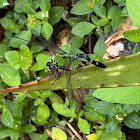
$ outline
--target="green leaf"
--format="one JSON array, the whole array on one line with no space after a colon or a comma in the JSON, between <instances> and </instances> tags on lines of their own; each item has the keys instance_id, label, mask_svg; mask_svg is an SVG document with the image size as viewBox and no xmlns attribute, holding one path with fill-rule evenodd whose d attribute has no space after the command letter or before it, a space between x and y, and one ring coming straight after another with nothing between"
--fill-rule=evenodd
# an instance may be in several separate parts
<instances>
[{"instance_id":1,"label":"green leaf","mask_svg":"<svg viewBox=\"0 0 140 140\"><path fill-rule=\"evenodd\" d=\"M12 128L13 128L13 118L11 112L7 109L5 108L2 113L1 118L2 123L6 126Z\"/></svg>"},{"instance_id":2,"label":"green leaf","mask_svg":"<svg viewBox=\"0 0 140 140\"><path fill-rule=\"evenodd\" d=\"M52 129L52 139L59 140L67 140L67 137L64 131L63 132L60 128L54 127Z\"/></svg>"},{"instance_id":3,"label":"green leaf","mask_svg":"<svg viewBox=\"0 0 140 140\"><path fill-rule=\"evenodd\" d=\"M112 18L112 27L114 31L118 30L119 27L125 19L125 17L121 16L121 13L116 15Z\"/></svg>"},{"instance_id":4,"label":"green leaf","mask_svg":"<svg viewBox=\"0 0 140 140\"><path fill-rule=\"evenodd\" d=\"M14 20L11 19L7 17L4 17L0 19L0 22L3 27L7 30L10 30L14 28L15 27L15 23Z\"/></svg>"},{"instance_id":5,"label":"green leaf","mask_svg":"<svg viewBox=\"0 0 140 140\"><path fill-rule=\"evenodd\" d=\"M5 6L6 6L10 4L6 1L8 0L1 0L0 3L0 8L4 7Z\"/></svg>"},{"instance_id":6,"label":"green leaf","mask_svg":"<svg viewBox=\"0 0 140 140\"><path fill-rule=\"evenodd\" d=\"M113 121L111 121L107 124L106 129L107 132L112 132L114 130L118 127L118 124Z\"/></svg>"},{"instance_id":7,"label":"green leaf","mask_svg":"<svg viewBox=\"0 0 140 140\"><path fill-rule=\"evenodd\" d=\"M15 6L14 9L17 13L20 13L25 12L25 7L30 7L32 4L30 0L21 0L23 1L19 0L16 0L14 3Z\"/></svg>"},{"instance_id":8,"label":"green leaf","mask_svg":"<svg viewBox=\"0 0 140 140\"><path fill-rule=\"evenodd\" d=\"M70 12L71 14L80 15L88 14L93 12L94 11L93 6L93 2L92 4L91 0L79 0L81 1L77 2L71 10Z\"/></svg>"},{"instance_id":9,"label":"green leaf","mask_svg":"<svg viewBox=\"0 0 140 140\"><path fill-rule=\"evenodd\" d=\"M29 135L32 140L47 140L48 138L48 134L46 133L42 134L34 133L30 133Z\"/></svg>"},{"instance_id":10,"label":"green leaf","mask_svg":"<svg viewBox=\"0 0 140 140\"><path fill-rule=\"evenodd\" d=\"M140 4L139 0L126 0L126 4L128 12L133 22L137 27L139 30L140 26L140 18L138 10L139 12L140 10Z\"/></svg>"},{"instance_id":11,"label":"green leaf","mask_svg":"<svg viewBox=\"0 0 140 140\"><path fill-rule=\"evenodd\" d=\"M14 94L18 94L18 96L16 96L16 100L15 98L14 103L18 103L22 101L26 98L27 94L24 93L26 92L17 92Z\"/></svg>"},{"instance_id":12,"label":"green leaf","mask_svg":"<svg viewBox=\"0 0 140 140\"><path fill-rule=\"evenodd\" d=\"M92 23L96 24L98 20L97 17L91 14L91 19Z\"/></svg>"},{"instance_id":13,"label":"green leaf","mask_svg":"<svg viewBox=\"0 0 140 140\"><path fill-rule=\"evenodd\" d=\"M89 34L95 27L96 26L88 22L79 22L81 23L77 23L74 27L73 25L72 32L73 34L79 36L83 36Z\"/></svg>"},{"instance_id":14,"label":"green leaf","mask_svg":"<svg viewBox=\"0 0 140 140\"><path fill-rule=\"evenodd\" d=\"M38 121L42 123L46 123L47 120L50 116L50 112L49 107L45 104L43 103L38 107L37 112L37 117Z\"/></svg>"},{"instance_id":15,"label":"green leaf","mask_svg":"<svg viewBox=\"0 0 140 140\"><path fill-rule=\"evenodd\" d=\"M38 99L36 99L34 103L34 106L37 106L41 104L42 103L42 99L40 98Z\"/></svg>"},{"instance_id":16,"label":"green leaf","mask_svg":"<svg viewBox=\"0 0 140 140\"><path fill-rule=\"evenodd\" d=\"M70 18L66 21L72 26L73 26L82 21L84 21L84 19L78 18L74 17L76 18L72 17L74 18Z\"/></svg>"},{"instance_id":17,"label":"green leaf","mask_svg":"<svg viewBox=\"0 0 140 140\"><path fill-rule=\"evenodd\" d=\"M114 88L98 89L94 92L94 96L100 99L105 100L109 102L115 103L119 103L134 104L139 104L140 102L140 95L139 97L140 87L138 86L132 86L128 87L124 87Z\"/></svg>"},{"instance_id":18,"label":"green leaf","mask_svg":"<svg viewBox=\"0 0 140 140\"><path fill-rule=\"evenodd\" d=\"M76 48L80 48L82 46L84 39L84 37L74 36L76 37L74 37L67 43L72 45L71 46L71 47Z\"/></svg>"},{"instance_id":19,"label":"green leaf","mask_svg":"<svg viewBox=\"0 0 140 140\"><path fill-rule=\"evenodd\" d=\"M43 91L43 92L41 96L42 98L47 99L45 98L49 97L54 94L54 92L50 90L47 90Z\"/></svg>"},{"instance_id":20,"label":"green leaf","mask_svg":"<svg viewBox=\"0 0 140 140\"><path fill-rule=\"evenodd\" d=\"M109 103L105 101L100 101L96 103L95 106L94 106L97 111L103 114L109 114L110 110L114 109L113 108L113 104L111 103ZM94 94L96 92L95 90Z\"/></svg>"},{"instance_id":21,"label":"green leaf","mask_svg":"<svg viewBox=\"0 0 140 140\"><path fill-rule=\"evenodd\" d=\"M96 122L101 121L102 122L104 120L103 115L94 109L93 107L87 105L85 106L84 107L85 113L84 114L86 119L92 122L95 122L98 121Z\"/></svg>"},{"instance_id":22,"label":"green leaf","mask_svg":"<svg viewBox=\"0 0 140 140\"><path fill-rule=\"evenodd\" d=\"M10 86L14 86L19 85L21 81L19 73L14 69L8 65L0 63L0 75L2 79L6 84Z\"/></svg>"},{"instance_id":23,"label":"green leaf","mask_svg":"<svg viewBox=\"0 0 140 140\"><path fill-rule=\"evenodd\" d=\"M107 18L103 18L99 20L98 20L96 24L96 26L103 26L107 24L108 20Z\"/></svg>"},{"instance_id":24,"label":"green leaf","mask_svg":"<svg viewBox=\"0 0 140 140\"><path fill-rule=\"evenodd\" d=\"M140 47L138 46L134 46L133 51L132 55L133 54L135 54L140 51Z\"/></svg>"},{"instance_id":25,"label":"green leaf","mask_svg":"<svg viewBox=\"0 0 140 140\"><path fill-rule=\"evenodd\" d=\"M49 22L52 26L53 25L59 22L62 16L64 9L65 8L58 6L54 6L56 7L52 7L50 11L50 15Z\"/></svg>"},{"instance_id":26,"label":"green leaf","mask_svg":"<svg viewBox=\"0 0 140 140\"><path fill-rule=\"evenodd\" d=\"M22 45L20 48L21 52L21 68L24 70L26 70L31 66L32 62L32 54L30 50L26 45Z\"/></svg>"},{"instance_id":27,"label":"green leaf","mask_svg":"<svg viewBox=\"0 0 140 140\"><path fill-rule=\"evenodd\" d=\"M11 130L5 129L7 130L0 130L0 139L2 140L10 136Z\"/></svg>"},{"instance_id":28,"label":"green leaf","mask_svg":"<svg viewBox=\"0 0 140 140\"><path fill-rule=\"evenodd\" d=\"M32 68L33 71L38 71L44 69L46 67L46 63L51 59L50 55L51 56L49 52L44 52L46 51L40 53L36 56L36 60L37 62Z\"/></svg>"},{"instance_id":29,"label":"green leaf","mask_svg":"<svg viewBox=\"0 0 140 140\"><path fill-rule=\"evenodd\" d=\"M13 140L18 140L20 133L21 132L15 131L11 131L10 135L10 139Z\"/></svg>"},{"instance_id":30,"label":"green leaf","mask_svg":"<svg viewBox=\"0 0 140 140\"><path fill-rule=\"evenodd\" d=\"M102 18L105 18L106 16L106 10L104 6L100 3L97 1L95 1L94 6L94 10L97 15Z\"/></svg>"},{"instance_id":31,"label":"green leaf","mask_svg":"<svg viewBox=\"0 0 140 140\"><path fill-rule=\"evenodd\" d=\"M51 26L52 25L46 22L42 27L41 30L42 35L48 40L51 36L53 32L53 27Z\"/></svg>"},{"instance_id":32,"label":"green leaf","mask_svg":"<svg viewBox=\"0 0 140 140\"><path fill-rule=\"evenodd\" d=\"M96 102L97 104L98 100L93 96L93 91L94 93L95 89L91 89L90 91L89 89L88 95L87 93L84 97L84 100L85 104L93 107Z\"/></svg>"},{"instance_id":33,"label":"green leaf","mask_svg":"<svg viewBox=\"0 0 140 140\"><path fill-rule=\"evenodd\" d=\"M113 6L109 9L107 17L110 19L112 19L115 15L120 13L120 7L116 6Z\"/></svg>"},{"instance_id":34,"label":"green leaf","mask_svg":"<svg viewBox=\"0 0 140 140\"><path fill-rule=\"evenodd\" d=\"M75 111L74 113L71 109L70 111L70 108L66 108L65 109L64 104L57 103L53 103L52 106L53 108L57 113L62 115L63 116L67 117L71 117L75 118L76 116Z\"/></svg>"},{"instance_id":35,"label":"green leaf","mask_svg":"<svg viewBox=\"0 0 140 140\"><path fill-rule=\"evenodd\" d=\"M9 44L10 46L16 48L20 48L21 45L27 45L28 43L29 40L30 42L31 36L31 32L29 31L22 31L18 34L14 36L18 37L19 38L12 37ZM20 40L22 39L24 39L25 40ZM27 40L27 41L23 41L26 40ZM21 39L20 39L20 38L21 38Z\"/></svg>"},{"instance_id":36,"label":"green leaf","mask_svg":"<svg viewBox=\"0 0 140 140\"><path fill-rule=\"evenodd\" d=\"M5 57L8 62L14 69L18 70L20 67L20 53L17 51L9 51L5 53Z\"/></svg>"},{"instance_id":37,"label":"green leaf","mask_svg":"<svg viewBox=\"0 0 140 140\"><path fill-rule=\"evenodd\" d=\"M4 44L0 44L0 59L5 59L5 53L10 50L8 46Z\"/></svg>"},{"instance_id":38,"label":"green leaf","mask_svg":"<svg viewBox=\"0 0 140 140\"><path fill-rule=\"evenodd\" d=\"M78 126L81 131L86 134L89 134L90 132L90 126L86 120L81 118L79 118L78 122Z\"/></svg>"},{"instance_id":39,"label":"green leaf","mask_svg":"<svg viewBox=\"0 0 140 140\"><path fill-rule=\"evenodd\" d=\"M21 128L22 132L27 133L31 133L37 130L34 125L30 124L26 124Z\"/></svg>"},{"instance_id":40,"label":"green leaf","mask_svg":"<svg viewBox=\"0 0 140 140\"><path fill-rule=\"evenodd\" d=\"M127 104L125 104L123 108L123 112L124 114L128 114L132 113L135 109L135 105Z\"/></svg>"},{"instance_id":41,"label":"green leaf","mask_svg":"<svg viewBox=\"0 0 140 140\"><path fill-rule=\"evenodd\" d=\"M123 33L124 37L130 41L135 42L140 42L140 29L136 30L130 30L126 31Z\"/></svg>"},{"instance_id":42,"label":"green leaf","mask_svg":"<svg viewBox=\"0 0 140 140\"><path fill-rule=\"evenodd\" d=\"M50 0L41 0L40 3L40 9L44 12L49 11L51 7Z\"/></svg>"},{"instance_id":43,"label":"green leaf","mask_svg":"<svg viewBox=\"0 0 140 140\"><path fill-rule=\"evenodd\" d=\"M125 117L124 122L125 125L130 128L135 129L140 129L140 118L136 113L132 113L126 116L128 117Z\"/></svg>"},{"instance_id":44,"label":"green leaf","mask_svg":"<svg viewBox=\"0 0 140 140\"><path fill-rule=\"evenodd\" d=\"M94 54L98 56L100 58L105 54L106 48L105 42L103 38L102 38L98 40L94 48Z\"/></svg>"},{"instance_id":45,"label":"green leaf","mask_svg":"<svg viewBox=\"0 0 140 140\"><path fill-rule=\"evenodd\" d=\"M49 95L49 98L52 104L53 103L58 103L63 104L63 101L61 97L57 94L53 93L50 97Z\"/></svg>"}]
</instances>

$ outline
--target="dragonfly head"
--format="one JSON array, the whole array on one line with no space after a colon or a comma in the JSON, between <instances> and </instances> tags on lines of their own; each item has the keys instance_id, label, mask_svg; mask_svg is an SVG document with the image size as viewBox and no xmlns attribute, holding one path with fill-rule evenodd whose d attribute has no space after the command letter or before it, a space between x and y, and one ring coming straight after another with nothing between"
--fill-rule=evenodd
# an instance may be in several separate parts
<instances>
[{"instance_id":1,"label":"dragonfly head","mask_svg":"<svg viewBox=\"0 0 140 140\"><path fill-rule=\"evenodd\" d=\"M46 66L45 71L52 71L56 68L55 67L51 62L47 62Z\"/></svg>"}]
</instances>

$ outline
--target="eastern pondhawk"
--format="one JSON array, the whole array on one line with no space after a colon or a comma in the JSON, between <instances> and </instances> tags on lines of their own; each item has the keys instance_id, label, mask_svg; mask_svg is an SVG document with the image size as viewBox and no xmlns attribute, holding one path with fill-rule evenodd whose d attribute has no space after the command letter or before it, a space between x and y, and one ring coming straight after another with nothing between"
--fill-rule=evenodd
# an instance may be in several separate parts
<instances>
[{"instance_id":1,"label":"eastern pondhawk","mask_svg":"<svg viewBox=\"0 0 140 140\"><path fill-rule=\"evenodd\" d=\"M88 57L87 54L77 54L71 53L69 54L64 51L59 47L55 45L47 40L46 39L43 35L40 35L36 37L44 44L41 45L45 47L49 50L56 51L56 49L58 53L57 54L50 62L47 62L45 70L48 71L50 71L54 73L55 71L55 76L58 75L58 77L53 83L58 79L62 70L64 71L68 71L70 73L68 77L67 75L68 80L67 78L67 84L72 85L68 82L70 81L71 71L72 69L67 68L67 65L71 64L77 60L81 58L83 58L87 60L89 62L93 64L98 67L102 68L106 68L106 66L102 63L98 61L93 60ZM13 37L15 37L22 40L26 41L28 41L21 38L19 38L15 36ZM33 42L32 42L30 43L37 44ZM30 42L29 40L28 42Z\"/></svg>"}]
</instances>

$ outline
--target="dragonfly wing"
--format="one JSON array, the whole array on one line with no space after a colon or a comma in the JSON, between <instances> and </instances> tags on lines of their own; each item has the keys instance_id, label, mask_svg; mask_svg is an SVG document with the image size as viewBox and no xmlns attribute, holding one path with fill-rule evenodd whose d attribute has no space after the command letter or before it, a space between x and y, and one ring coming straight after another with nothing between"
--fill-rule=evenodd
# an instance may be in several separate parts
<instances>
[{"instance_id":1,"label":"dragonfly wing","mask_svg":"<svg viewBox=\"0 0 140 140\"><path fill-rule=\"evenodd\" d=\"M45 45L43 46L47 46L45 47L54 52L57 50L58 50L58 52L65 54L67 53L65 52L57 46L49 41L42 35L36 37Z\"/></svg>"}]
</instances>

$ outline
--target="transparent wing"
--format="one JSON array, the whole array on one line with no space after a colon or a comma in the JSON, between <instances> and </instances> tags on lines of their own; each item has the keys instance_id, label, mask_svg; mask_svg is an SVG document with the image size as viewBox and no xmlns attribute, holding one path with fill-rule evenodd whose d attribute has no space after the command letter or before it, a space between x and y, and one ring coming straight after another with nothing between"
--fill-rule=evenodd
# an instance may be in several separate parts
<instances>
[{"instance_id":1,"label":"transparent wing","mask_svg":"<svg viewBox=\"0 0 140 140\"><path fill-rule=\"evenodd\" d=\"M43 47L44 46L50 50L54 52L57 50L57 52L62 54L66 54L67 53L60 48L54 44L47 40L46 39L43 35L41 35L36 37L43 43Z\"/></svg>"}]
</instances>

